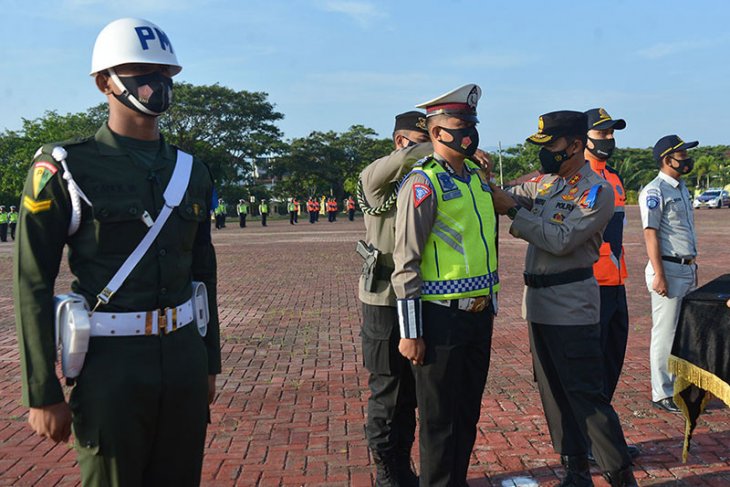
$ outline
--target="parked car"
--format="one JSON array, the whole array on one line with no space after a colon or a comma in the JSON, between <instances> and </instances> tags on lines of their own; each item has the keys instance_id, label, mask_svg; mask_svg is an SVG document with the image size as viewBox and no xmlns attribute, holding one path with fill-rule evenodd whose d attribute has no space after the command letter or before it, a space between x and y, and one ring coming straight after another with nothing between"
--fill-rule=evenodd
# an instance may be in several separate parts
<instances>
[{"instance_id":1,"label":"parked car","mask_svg":"<svg viewBox=\"0 0 730 487\"><path fill-rule=\"evenodd\" d=\"M703 207L714 208L722 208L723 206L730 207L730 194L728 191L721 189L712 189L712 188L705 191L695 199L693 205L696 210Z\"/></svg>"}]
</instances>

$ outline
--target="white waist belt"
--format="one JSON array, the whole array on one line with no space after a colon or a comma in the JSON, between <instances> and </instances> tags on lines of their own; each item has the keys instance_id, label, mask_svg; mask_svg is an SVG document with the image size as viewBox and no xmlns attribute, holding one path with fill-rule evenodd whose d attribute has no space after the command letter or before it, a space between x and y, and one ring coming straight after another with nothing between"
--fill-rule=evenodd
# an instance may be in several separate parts
<instances>
[{"instance_id":1,"label":"white waist belt","mask_svg":"<svg viewBox=\"0 0 730 487\"><path fill-rule=\"evenodd\" d=\"M160 310L141 312L127 312L121 313L95 312L90 316L91 330L91 336L129 336L160 335L170 333L193 322L194 318L192 299L176 307Z\"/></svg>"}]
</instances>

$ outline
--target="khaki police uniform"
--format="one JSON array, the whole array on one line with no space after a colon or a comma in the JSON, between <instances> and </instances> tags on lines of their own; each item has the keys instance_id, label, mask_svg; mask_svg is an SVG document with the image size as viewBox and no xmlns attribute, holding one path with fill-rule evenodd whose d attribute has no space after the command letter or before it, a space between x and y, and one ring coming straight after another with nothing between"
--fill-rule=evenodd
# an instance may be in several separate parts
<instances>
[{"instance_id":1,"label":"khaki police uniform","mask_svg":"<svg viewBox=\"0 0 730 487\"><path fill-rule=\"evenodd\" d=\"M604 390L603 361L600 338L599 287L593 273L593 265L598 259L604 229L614 213L614 193L609 184L586 163L577 173L567 180L556 174L541 175L511 190L515 199L522 207L515 215L509 232L513 235L528 242L525 264L525 287L523 303L523 316L529 323L530 344L535 374L553 445L557 452L567 458L582 459L581 471L588 471L586 455L592 443L593 455L604 472L622 472L629 468L630 460L619 421ZM581 112L582 124L585 128L585 118ZM574 114L579 112L556 112Z\"/></svg>"},{"instance_id":2,"label":"khaki police uniform","mask_svg":"<svg viewBox=\"0 0 730 487\"><path fill-rule=\"evenodd\" d=\"M359 282L359 297L362 304L363 321L361 331L363 362L369 373L369 390L366 430L369 446L378 461L393 459L400 465L410 467L411 448L415 438L416 421L415 416L416 400L414 379L409 363L398 351L399 334L395 295L390 280L393 269L393 252L395 236L396 197L399 184L417 161L433 151L431 144L427 143L398 150L371 163L360 173L360 205L364 210L364 220L366 231L365 242L381 252L375 271L375 287L371 290L365 288L365 279L362 275Z\"/></svg>"},{"instance_id":3,"label":"khaki police uniform","mask_svg":"<svg viewBox=\"0 0 730 487\"><path fill-rule=\"evenodd\" d=\"M650 350L650 359L652 394L652 400L656 402L674 395L674 378L668 371L668 361L674 339L683 297L696 288L697 278L697 267L695 260L697 253L697 244L694 223L692 200L683 180L677 180L660 171L658 176L643 188L639 197L642 227L656 229L661 251L663 266L668 288L667 296L661 296L652 289L655 272L650 261L646 266L645 275L647 286L651 296L652 310L652 328Z\"/></svg>"},{"instance_id":4,"label":"khaki police uniform","mask_svg":"<svg viewBox=\"0 0 730 487\"><path fill-rule=\"evenodd\" d=\"M179 323L180 328L168 334L143 336L92 336L83 368L72 390L69 404L73 414L73 429L83 485L198 485L200 477L208 416L208 377L221 371L220 343L216 299L216 260L207 217L214 187L207 166L195 160L183 202L173 211L157 238L108 305L99 306L97 312L146 314L150 311L177 307L191 298L191 279L203 281L208 289L211 317L206 337L201 338L195 324ZM146 159L134 155L105 125L92 137L60 144L68 153L66 161L71 174L94 206L82 203L81 223L75 234L68 236L72 205L62 166L50 155L54 145L45 146L34 161L23 192L14 271L14 292L24 405L35 408L64 401L64 394L56 376L54 330L54 285L64 248L67 244L69 265L74 278L71 287L93 306L99 294L146 233L145 212L154 220L164 204L163 194L175 165L177 149L162 140Z\"/></svg>"}]
</instances>

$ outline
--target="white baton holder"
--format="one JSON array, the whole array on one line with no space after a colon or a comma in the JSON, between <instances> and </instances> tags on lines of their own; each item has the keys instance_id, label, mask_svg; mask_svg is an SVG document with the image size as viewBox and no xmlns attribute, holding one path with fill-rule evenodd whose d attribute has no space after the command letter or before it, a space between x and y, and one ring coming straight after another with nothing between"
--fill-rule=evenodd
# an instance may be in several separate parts
<instances>
[{"instance_id":1,"label":"white baton holder","mask_svg":"<svg viewBox=\"0 0 730 487\"><path fill-rule=\"evenodd\" d=\"M64 376L68 379L74 379L79 376L83 367L91 333L90 318L90 309L84 297L77 294L72 293L54 296L55 312L55 327L56 347L60 347L62 371Z\"/></svg>"},{"instance_id":2,"label":"white baton holder","mask_svg":"<svg viewBox=\"0 0 730 487\"><path fill-rule=\"evenodd\" d=\"M194 319L199 333L201 337L205 337L207 333L207 329L210 317L207 289L206 285L202 282L198 281L192 281L192 300L194 315Z\"/></svg>"}]
</instances>

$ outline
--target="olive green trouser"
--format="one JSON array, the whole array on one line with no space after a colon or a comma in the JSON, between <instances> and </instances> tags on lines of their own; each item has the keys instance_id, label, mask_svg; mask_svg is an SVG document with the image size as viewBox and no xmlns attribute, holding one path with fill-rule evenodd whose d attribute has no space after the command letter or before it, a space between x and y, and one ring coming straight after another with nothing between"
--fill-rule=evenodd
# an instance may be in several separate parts
<instances>
[{"instance_id":1,"label":"olive green trouser","mask_svg":"<svg viewBox=\"0 0 730 487\"><path fill-rule=\"evenodd\" d=\"M194 323L167 335L138 337L96 337L91 339L83 370L71 394L70 404L73 414L73 429L83 485L97 487L156 486L197 486L200 482L205 437L208 418L207 391L207 353Z\"/></svg>"}]
</instances>

